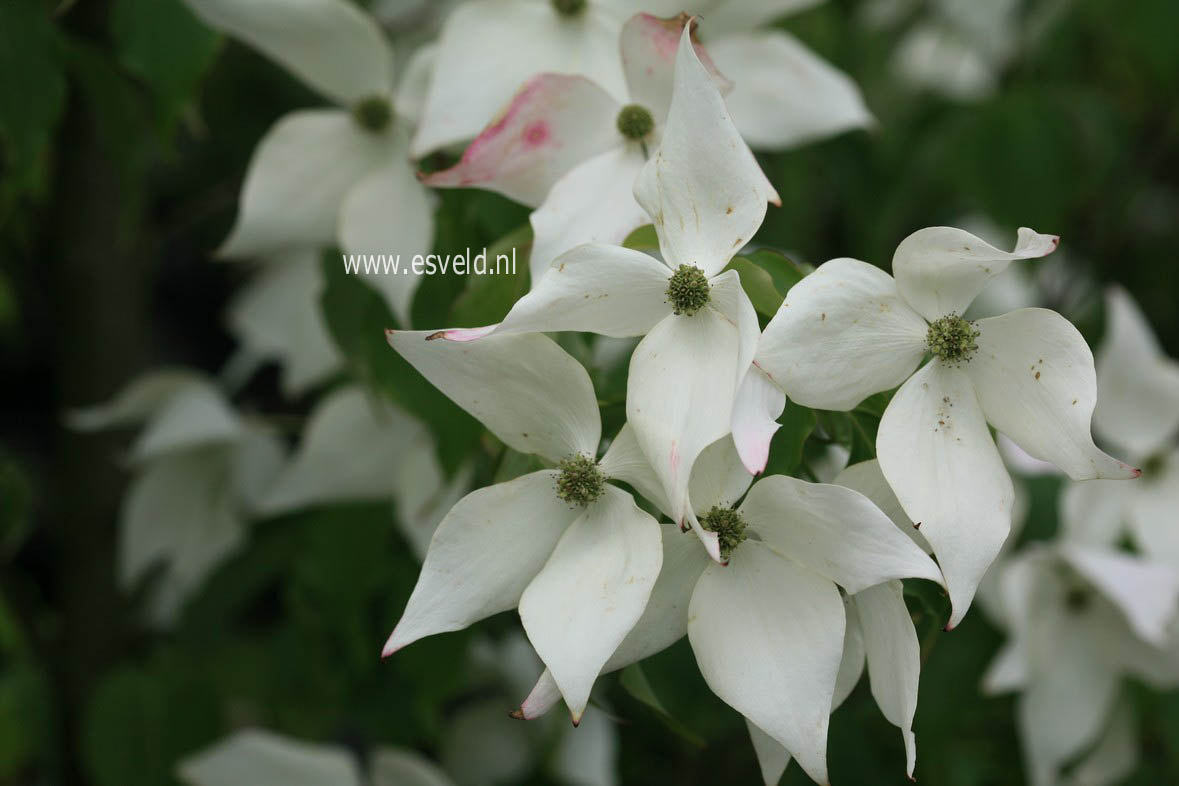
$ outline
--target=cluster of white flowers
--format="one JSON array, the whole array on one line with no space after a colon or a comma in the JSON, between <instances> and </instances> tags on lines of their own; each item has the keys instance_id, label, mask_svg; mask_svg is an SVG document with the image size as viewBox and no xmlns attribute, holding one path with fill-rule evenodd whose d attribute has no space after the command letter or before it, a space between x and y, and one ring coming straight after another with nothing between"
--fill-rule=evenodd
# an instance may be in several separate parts
<instances>
[{"instance_id":1,"label":"cluster of white flowers","mask_svg":"<svg viewBox=\"0 0 1179 786\"><path fill-rule=\"evenodd\" d=\"M424 561L420 578L383 654L515 608L544 670L517 713L535 719L563 700L579 724L598 676L652 656L686 635L713 692L744 716L767 783L776 783L792 757L818 783L827 783L827 721L866 670L883 716L902 731L908 775L913 775L920 653L900 579L925 579L944 586L953 605L946 630L960 623L1010 535L1017 494L990 429L1074 479L1064 499L1072 540L1002 561L994 606L1012 637L988 685L1026 690L1021 725L1028 730L1035 782L1046 784L1105 728L1121 673L1168 675L1141 647L1166 648L1173 641L1179 543L1171 526L1179 456L1162 450L1179 424L1179 381L1125 296L1115 295L1101 378L1080 332L1056 312L1031 307L972 322L963 316L986 285L1010 265L1055 251L1059 238L1021 228L1014 251L1005 252L961 229L921 229L899 242L889 274L861 260L833 258L795 284L763 330L732 259L754 237L777 194L749 148L780 149L873 122L852 82L768 22L811 1L651 0L644 14L613 0L471 0L449 12L438 39L399 62L376 22L345 0L186 0L200 18L274 58L339 108L296 112L280 120L258 147L245 179L239 218L220 254L266 261L264 272L232 307L230 323L243 342L242 368L268 358L284 362L284 390L298 394L319 384L342 363L318 315L316 250L332 244L355 254L425 254L433 244L432 186L494 190L532 208L531 288L496 325L387 332L392 349L509 447L546 467L466 494L467 474L449 481L434 461L431 435L417 420L356 388L338 389L322 400L292 458L268 430L234 414L209 382L179 373L143 381L107 407L78 415L83 427L148 418L135 457L150 462L132 494L124 534L138 545L124 554L128 582L158 558L172 560L168 613L243 536L242 518L357 497L392 496ZM853 464L824 483L764 473L779 420L790 405L843 412L894 388L874 441L878 460ZM232 783L241 760L274 761L277 773L334 769L336 783L361 783L349 753L296 751L277 739L253 732L184 765L185 778L200 784ZM583 365L547 334L567 331L638 340L629 359L624 427L605 436L594 386ZM368 275L402 326L409 324L418 275ZM164 538L142 537L168 495L193 494L188 522ZM1100 390L1099 435L1161 479L1124 485L1141 472L1099 450L1089 432ZM446 783L439 774L382 776L407 762L380 753L368 782ZM413 159L469 141L455 166L415 178ZM654 224L657 256L621 245L634 229ZM1125 526L1157 567L1112 550ZM191 485L205 476L214 495ZM1083 605L1093 624L1075 622Z\"/></svg>"}]
</instances>

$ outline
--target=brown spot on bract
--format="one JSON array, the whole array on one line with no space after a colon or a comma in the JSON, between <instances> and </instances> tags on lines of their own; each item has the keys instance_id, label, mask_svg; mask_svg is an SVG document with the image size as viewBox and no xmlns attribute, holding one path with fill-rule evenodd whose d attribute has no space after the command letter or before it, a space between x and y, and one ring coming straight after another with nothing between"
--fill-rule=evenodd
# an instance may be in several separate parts
<instances>
[{"instance_id":1,"label":"brown spot on bract","mask_svg":"<svg viewBox=\"0 0 1179 786\"><path fill-rule=\"evenodd\" d=\"M1037 371L1034 376L1035 376L1035 379L1040 379L1041 373Z\"/></svg>"},{"instance_id":2,"label":"brown spot on bract","mask_svg":"<svg viewBox=\"0 0 1179 786\"><path fill-rule=\"evenodd\" d=\"M826 315L824 311L822 314L821 312L821 321L825 321L826 317Z\"/></svg>"},{"instance_id":3,"label":"brown spot on bract","mask_svg":"<svg viewBox=\"0 0 1179 786\"><path fill-rule=\"evenodd\" d=\"M734 209L731 205L726 208L726 215L730 215L732 214Z\"/></svg>"}]
</instances>

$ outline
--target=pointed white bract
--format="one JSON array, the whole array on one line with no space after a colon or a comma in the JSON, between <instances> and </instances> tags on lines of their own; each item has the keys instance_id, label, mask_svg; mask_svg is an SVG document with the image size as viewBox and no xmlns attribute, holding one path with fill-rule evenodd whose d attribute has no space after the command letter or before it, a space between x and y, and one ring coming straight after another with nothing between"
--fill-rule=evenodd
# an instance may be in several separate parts
<instances>
[{"instance_id":1,"label":"pointed white bract","mask_svg":"<svg viewBox=\"0 0 1179 786\"><path fill-rule=\"evenodd\" d=\"M412 58L399 85L394 80L393 53L376 20L347 0L186 0L187 5L207 24L246 43L278 63L339 108L296 111L280 119L260 143L247 170L237 222L218 253L227 258L249 258L338 244L346 254L400 256L408 263L415 254L428 254L433 238L433 204L427 191L417 180L409 163L409 140L429 58ZM410 302L420 277L413 273L369 275L400 321L408 322ZM406 107L395 106L394 98L406 101Z\"/></svg>"},{"instance_id":2,"label":"pointed white bract","mask_svg":"<svg viewBox=\"0 0 1179 786\"><path fill-rule=\"evenodd\" d=\"M956 626L966 612L978 584L1007 537L1011 524L1012 486L986 424L993 425L1034 458L1050 461L1076 479L1137 477L1138 471L1098 450L1089 431L1098 391L1092 356L1077 330L1059 315L1040 309L1023 309L975 323L960 318L984 285L1013 261L1043 256L1054 250L1059 239L1022 228L1013 252L1003 251L960 229L936 227L915 232L900 243L893 260L895 279L866 263L844 258L830 261L792 288L759 342L755 363L793 400L813 408L847 410L869 395L901 385L884 413L876 438L880 467L909 519L920 524L944 571L954 607L948 628ZM742 432L742 452L760 456L767 448L763 431ZM933 353L929 364L914 373L926 353Z\"/></svg>"},{"instance_id":3,"label":"pointed white bract","mask_svg":"<svg viewBox=\"0 0 1179 786\"><path fill-rule=\"evenodd\" d=\"M435 386L478 419L509 446L561 464L558 470L543 470L472 492L457 503L439 524L430 543L421 574L402 617L384 647L386 657L422 637L463 628L486 617L518 606L526 632L550 672L576 723L588 704L590 689L604 665L643 613L662 564L661 532L655 520L637 508L629 495L611 485L596 459L601 427L592 385L584 369L552 340L540 334L494 335L473 343L456 342L438 334L390 331L389 343Z\"/></svg>"}]
</instances>

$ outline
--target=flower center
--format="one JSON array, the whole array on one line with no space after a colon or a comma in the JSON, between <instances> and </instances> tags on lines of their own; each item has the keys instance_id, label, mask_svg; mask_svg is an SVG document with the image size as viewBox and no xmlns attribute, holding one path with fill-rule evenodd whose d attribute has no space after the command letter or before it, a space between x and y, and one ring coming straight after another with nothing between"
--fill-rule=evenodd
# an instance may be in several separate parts
<instances>
[{"instance_id":1,"label":"flower center","mask_svg":"<svg viewBox=\"0 0 1179 786\"><path fill-rule=\"evenodd\" d=\"M578 15L585 10L587 4L586 0L552 0L552 4L555 10L560 14L564 16L571 17Z\"/></svg>"},{"instance_id":2,"label":"flower center","mask_svg":"<svg viewBox=\"0 0 1179 786\"><path fill-rule=\"evenodd\" d=\"M387 127L392 119L392 108L387 98L377 95L363 99L353 106L352 113L353 120L363 128L374 133L382 131Z\"/></svg>"},{"instance_id":3,"label":"flower center","mask_svg":"<svg viewBox=\"0 0 1179 786\"><path fill-rule=\"evenodd\" d=\"M702 528L717 534L722 559L727 561L736 547L746 540L746 523L738 511L728 507L715 506L704 514L700 521Z\"/></svg>"},{"instance_id":4,"label":"flower center","mask_svg":"<svg viewBox=\"0 0 1179 786\"><path fill-rule=\"evenodd\" d=\"M618 130L625 138L636 141L645 138L654 128L654 118L649 110L639 104L628 104L621 109L616 120L616 126Z\"/></svg>"},{"instance_id":5,"label":"flower center","mask_svg":"<svg viewBox=\"0 0 1179 786\"><path fill-rule=\"evenodd\" d=\"M696 266L681 264L671 275L666 293L668 302L672 305L674 314L691 316L710 302L710 285L703 271Z\"/></svg>"},{"instance_id":6,"label":"flower center","mask_svg":"<svg viewBox=\"0 0 1179 786\"><path fill-rule=\"evenodd\" d=\"M575 506L584 506L598 499L604 491L606 477L593 458L579 453L559 461L560 474L557 479L556 491L558 498Z\"/></svg>"},{"instance_id":7,"label":"flower center","mask_svg":"<svg viewBox=\"0 0 1179 786\"><path fill-rule=\"evenodd\" d=\"M967 362L978 348L976 341L980 333L972 323L952 312L930 324L927 335L927 345L930 352L947 363L958 364Z\"/></svg>"}]
</instances>

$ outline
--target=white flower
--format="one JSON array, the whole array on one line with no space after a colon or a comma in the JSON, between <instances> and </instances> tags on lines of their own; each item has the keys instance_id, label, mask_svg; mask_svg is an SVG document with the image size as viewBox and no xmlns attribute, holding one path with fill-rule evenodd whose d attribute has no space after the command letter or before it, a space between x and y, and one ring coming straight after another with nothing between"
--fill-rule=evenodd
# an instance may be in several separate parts
<instances>
[{"instance_id":1,"label":"white flower","mask_svg":"<svg viewBox=\"0 0 1179 786\"><path fill-rule=\"evenodd\" d=\"M559 685L576 723L584 712L591 688L602 667L643 612L662 562L660 525L637 507L629 494L606 481L615 474L613 449L596 462L601 427L597 403L587 372L545 335L492 336L474 346L413 332L389 332L389 343L435 386L478 419L509 447L559 465L561 469L546 469L472 492L456 504L435 530L417 585L383 652L386 656L425 636L463 628L490 615L518 607L527 636Z\"/></svg>"},{"instance_id":2,"label":"white flower","mask_svg":"<svg viewBox=\"0 0 1179 786\"><path fill-rule=\"evenodd\" d=\"M183 603L200 589L209 574L244 544L248 518L257 512L259 502L282 463L284 450L280 439L267 428L240 418L213 384L195 372L168 370L145 375L127 386L111 402L72 413L68 421L76 429L93 430L145 423L130 452L136 474L121 506L119 521L119 582L129 590L162 562L165 569L151 591L149 616L157 626L173 623Z\"/></svg>"},{"instance_id":3,"label":"white flower","mask_svg":"<svg viewBox=\"0 0 1179 786\"><path fill-rule=\"evenodd\" d=\"M353 3L342 0L185 0L197 16L211 26L239 38L281 64L339 108L295 111L279 120L258 146L246 175L237 223L218 253L228 257L255 257L285 250L337 244L350 254L401 254L404 259L429 250L433 235L432 202L428 191L417 181L407 153L410 129L427 77L432 50L424 50L408 63L400 83L395 86L392 50L377 24ZM405 322L418 275L373 275L368 280L383 293L397 317Z\"/></svg>"},{"instance_id":4,"label":"white flower","mask_svg":"<svg viewBox=\"0 0 1179 786\"><path fill-rule=\"evenodd\" d=\"M227 325L241 344L239 357L232 362L243 380L265 362L272 361L281 365L281 388L286 397L297 397L325 381L342 367L343 359L328 332L319 303L324 284L319 255L314 249L303 249L283 253L266 261L246 286L236 293L227 310Z\"/></svg>"},{"instance_id":5,"label":"white flower","mask_svg":"<svg viewBox=\"0 0 1179 786\"><path fill-rule=\"evenodd\" d=\"M662 19L638 13L622 26L619 47L628 89L622 102L582 75L543 73L525 83L496 120L483 129L454 167L424 177L425 184L438 187L474 186L496 191L538 209L529 217L535 235L529 257L533 287L559 254L585 242L621 243L634 230L650 220L633 195L634 182L661 137L671 101L675 54L688 17ZM696 44L696 53L723 90L730 87L716 71L703 48Z\"/></svg>"},{"instance_id":6,"label":"white flower","mask_svg":"<svg viewBox=\"0 0 1179 786\"><path fill-rule=\"evenodd\" d=\"M262 729L247 729L235 733L212 746L181 761L176 769L179 780L189 786L454 786L453 781L434 764L413 751L385 746L376 748L370 756L366 772L355 755L345 747L301 742Z\"/></svg>"},{"instance_id":7,"label":"white flower","mask_svg":"<svg viewBox=\"0 0 1179 786\"><path fill-rule=\"evenodd\" d=\"M1127 529L1137 547L1145 554L1179 569L1179 529L1176 525L1176 512L1179 508L1179 449L1174 442L1179 429L1179 363L1165 356L1151 328L1128 294L1119 288L1110 289L1107 296L1107 316L1105 336L1096 354L1099 403L1094 413L1093 428L1100 439L1120 449L1143 467L1143 479L1131 485L1100 481L1068 485L1062 496L1062 521L1072 537L1096 544L1113 545Z\"/></svg>"},{"instance_id":8,"label":"white flower","mask_svg":"<svg viewBox=\"0 0 1179 786\"><path fill-rule=\"evenodd\" d=\"M758 331L756 316L735 271L721 272L734 254L754 235L764 218L767 202L778 198L732 123L713 80L698 59L686 28L678 50L673 96L661 147L641 171L634 195L655 223L664 262L631 249L587 243L560 256L534 290L518 301L499 326L445 331L446 337L464 342L492 334L571 330L593 332L613 337L645 335L632 356L628 380L627 418L664 487L673 519L683 523L688 479L697 456L707 446L729 432L735 390L751 359Z\"/></svg>"},{"instance_id":9,"label":"white flower","mask_svg":"<svg viewBox=\"0 0 1179 786\"><path fill-rule=\"evenodd\" d=\"M780 148L873 123L857 89L847 76L825 63L783 30L757 30L780 16L818 4L818 0L657 0L640 4L619 0L473 0L458 7L446 20L439 42L435 74L426 97L421 124L411 146L415 157L474 138L525 82L538 73L567 74L589 78L620 103L628 96L627 78L618 58L618 35L625 21L638 10L665 18L681 12L704 15L714 39L706 41L719 67L736 85L729 101L738 126L755 147Z\"/></svg>"},{"instance_id":10,"label":"white flower","mask_svg":"<svg viewBox=\"0 0 1179 786\"><path fill-rule=\"evenodd\" d=\"M733 507L752 481L727 437L711 445L701 456L691 480L692 516L721 542L728 565L708 560L693 541L676 532L674 525L663 525L664 566L642 617L602 670L617 670L658 652L687 634L703 675L715 693L745 716L768 782L774 784L792 754L815 781L826 783L826 739L829 713L855 686L866 650L874 693L888 718L903 729L910 773L916 750L910 728L915 707L919 660L915 634L896 579L911 576L943 581L934 562L863 494L844 486L811 483L783 476L767 477L756 484L737 508ZM624 428L611 447L618 475L667 512L667 501L628 428ZM521 707L523 718L539 717L560 699L550 674L545 672ZM853 594L847 608L860 610L849 638L845 634L847 615L838 586Z\"/></svg>"},{"instance_id":11,"label":"white flower","mask_svg":"<svg viewBox=\"0 0 1179 786\"><path fill-rule=\"evenodd\" d=\"M1179 685L1179 626L1175 625L1179 602L1179 574L1170 568L1124 553L1067 542L1030 548L999 567L999 622L1011 636L983 678L987 692L1019 691L1017 725L1025 750L1025 766L1032 786L1052 786L1059 783L1098 784L1117 782L1135 767L1137 741L1131 725L1133 718L1118 708L1123 677L1131 676L1163 689ZM1060 775L1063 767L1092 749L1067 780Z\"/></svg>"},{"instance_id":12,"label":"white flower","mask_svg":"<svg viewBox=\"0 0 1179 786\"><path fill-rule=\"evenodd\" d=\"M419 559L423 558L437 523L468 487L470 471L462 470L448 481L437 459L435 440L425 425L390 402L367 393L359 387L347 386L335 390L318 403L304 430L299 448L275 479L259 506L267 516L325 504L369 500L392 500L400 529Z\"/></svg>"},{"instance_id":13,"label":"white flower","mask_svg":"<svg viewBox=\"0 0 1179 786\"><path fill-rule=\"evenodd\" d=\"M1097 392L1092 356L1080 333L1063 317L1044 309L1024 309L972 323L960 318L982 287L1015 260L1042 256L1054 250L1058 239L1022 228L1014 252L1003 252L959 229L938 227L917 231L901 243L892 259L895 279L874 266L852 259L833 259L793 287L759 342L755 363L763 373L749 373L734 420L734 438L753 469L762 469L773 418L783 407L783 391L799 405L832 410L849 410L869 395L901 385L882 416L876 443L881 469L911 520L919 522L945 574L953 607L949 627L955 627L967 611L978 583L1009 535L1013 497L1012 484L987 426L988 422L1035 458L1051 462L1075 479L1135 477L1140 473L1096 448L1089 429ZM928 352L932 361L917 369Z\"/></svg>"}]
</instances>

